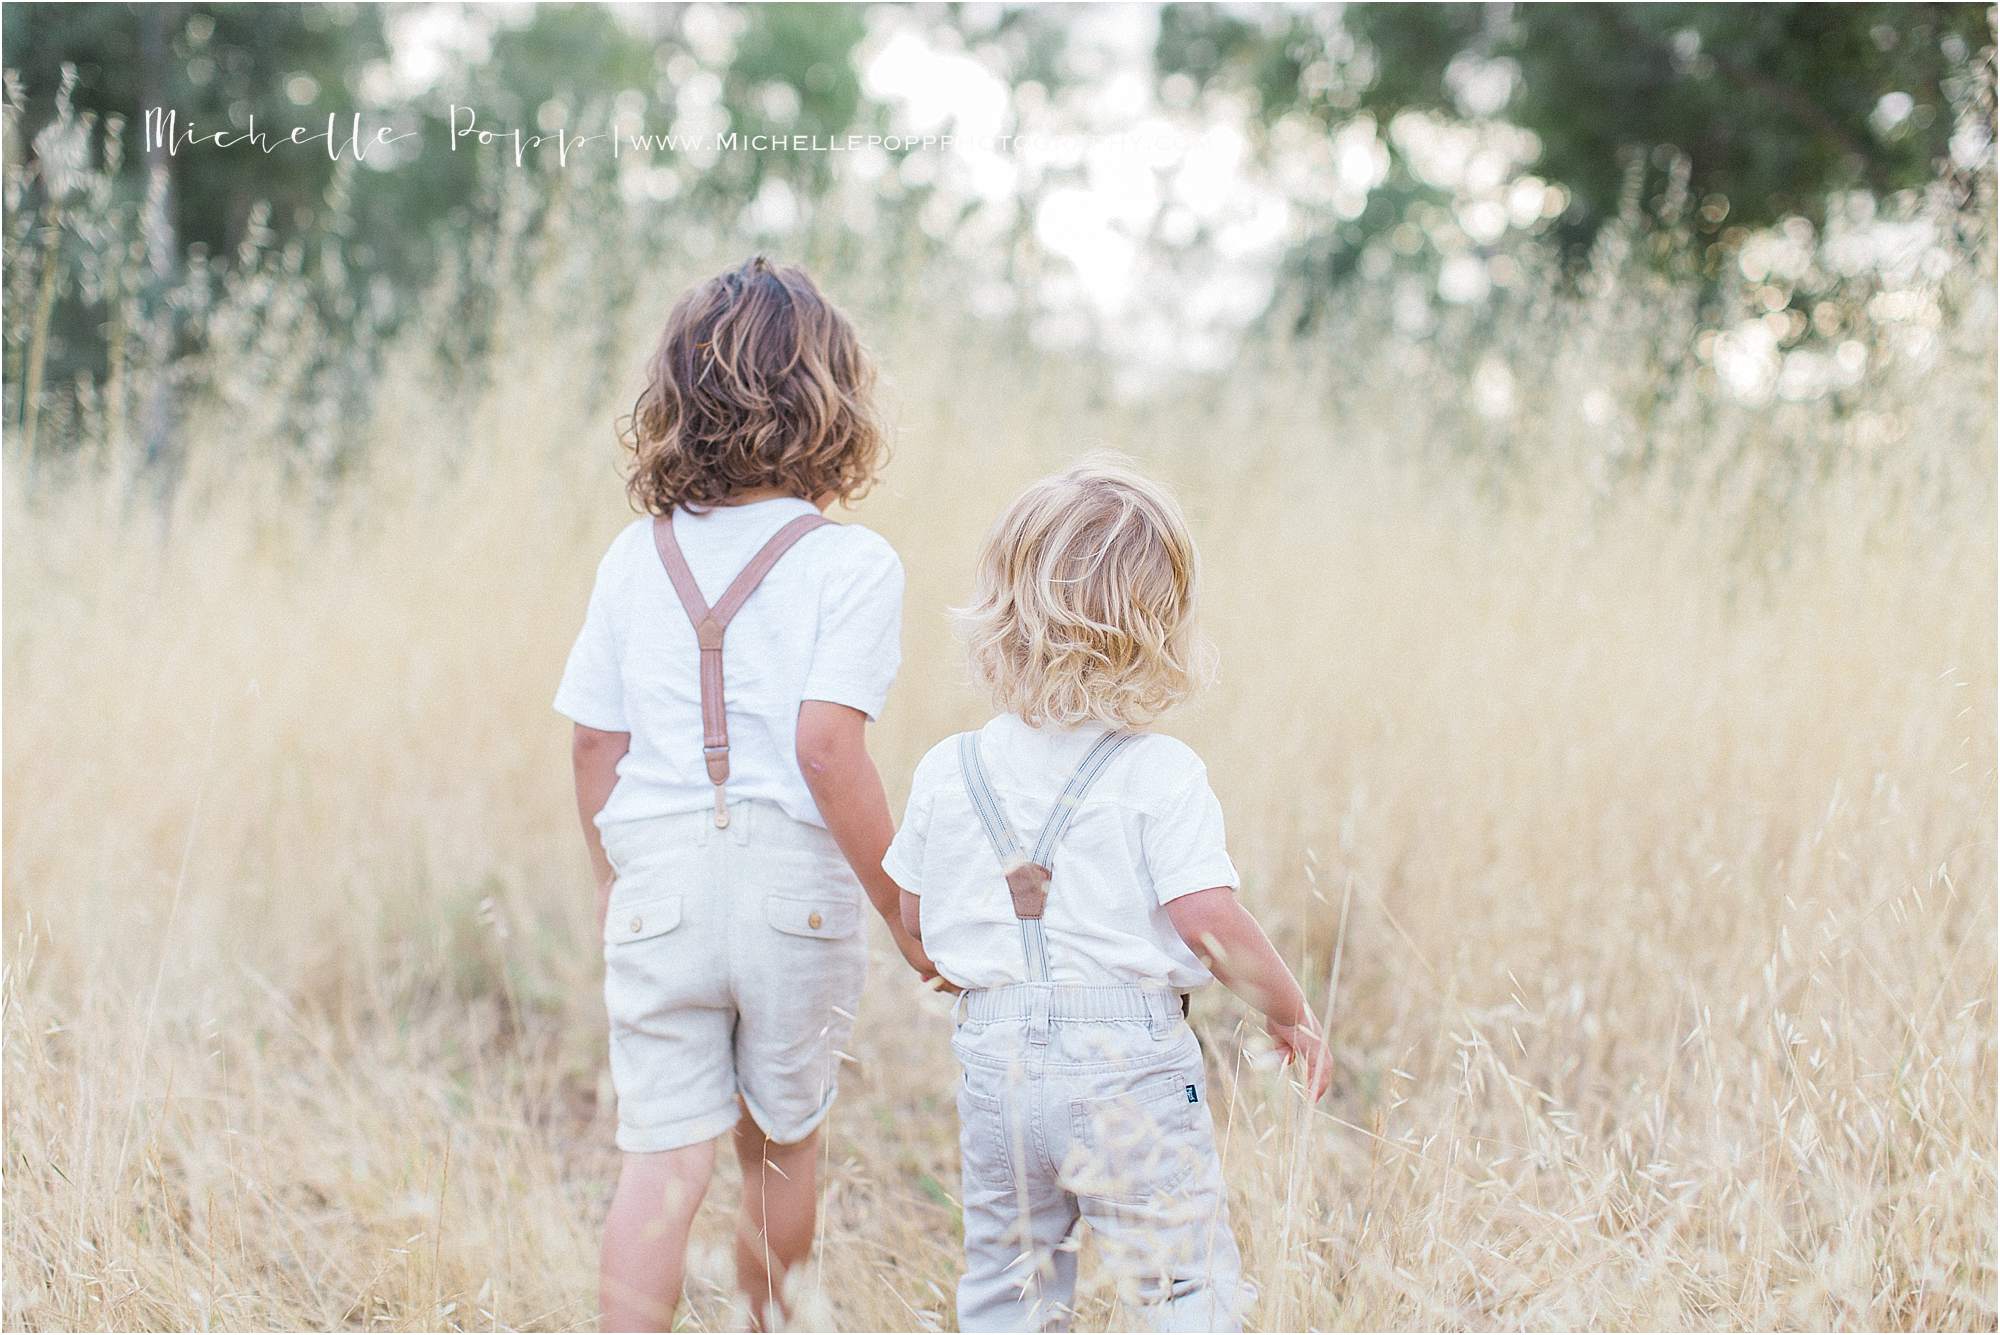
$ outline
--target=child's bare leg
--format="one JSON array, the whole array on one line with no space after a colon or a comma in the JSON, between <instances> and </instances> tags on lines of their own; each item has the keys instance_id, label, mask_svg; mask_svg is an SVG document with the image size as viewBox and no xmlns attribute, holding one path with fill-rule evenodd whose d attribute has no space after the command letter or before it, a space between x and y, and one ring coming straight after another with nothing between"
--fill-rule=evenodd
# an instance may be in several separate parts
<instances>
[{"instance_id":1,"label":"child's bare leg","mask_svg":"<svg viewBox=\"0 0 2000 1335\"><path fill-rule=\"evenodd\" d=\"M717 1142L711 1141L661 1153L626 1153L605 1226L600 1269L600 1327L606 1331L663 1331L669 1329L682 1291L690 1226L712 1176Z\"/></svg>"},{"instance_id":2,"label":"child's bare leg","mask_svg":"<svg viewBox=\"0 0 2000 1335\"><path fill-rule=\"evenodd\" d=\"M815 1228L819 1134L816 1130L798 1143L780 1144L769 1140L746 1111L735 1129L735 1144L743 1172L743 1206L736 1237L737 1279L749 1302L752 1330L766 1330L787 1311L784 1289L786 1275L809 1254Z\"/></svg>"}]
</instances>

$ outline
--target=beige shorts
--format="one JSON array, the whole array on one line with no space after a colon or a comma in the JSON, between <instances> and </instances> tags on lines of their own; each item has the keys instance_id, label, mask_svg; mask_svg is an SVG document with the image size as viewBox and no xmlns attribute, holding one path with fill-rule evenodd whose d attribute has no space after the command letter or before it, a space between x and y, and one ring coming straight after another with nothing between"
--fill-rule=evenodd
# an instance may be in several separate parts
<instances>
[{"instance_id":1,"label":"beige shorts","mask_svg":"<svg viewBox=\"0 0 2000 1335\"><path fill-rule=\"evenodd\" d=\"M607 825L601 833L616 875L605 926L605 984L612 1077L618 1100L618 1147L629 1152L655 1152L696 1144L728 1131L738 1120L738 1097L767 1136L781 1144L802 1140L825 1118L835 1094L837 1067L862 990L867 964L859 883L826 830L791 819L774 805L755 801L732 804L729 827L717 829L709 811Z\"/></svg>"}]
</instances>

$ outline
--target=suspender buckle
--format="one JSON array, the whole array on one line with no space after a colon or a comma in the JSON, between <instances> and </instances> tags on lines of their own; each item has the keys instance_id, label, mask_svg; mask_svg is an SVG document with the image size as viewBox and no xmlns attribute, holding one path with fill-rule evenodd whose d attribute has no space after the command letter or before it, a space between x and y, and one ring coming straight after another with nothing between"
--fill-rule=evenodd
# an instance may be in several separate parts
<instances>
[{"instance_id":1,"label":"suspender buckle","mask_svg":"<svg viewBox=\"0 0 2000 1335\"><path fill-rule=\"evenodd\" d=\"M703 752L706 772L712 783L719 791L729 777L730 769L729 764L730 748L725 742L719 745L704 745Z\"/></svg>"},{"instance_id":2,"label":"suspender buckle","mask_svg":"<svg viewBox=\"0 0 2000 1335\"><path fill-rule=\"evenodd\" d=\"M1028 1023L1028 1035L1031 1045L1045 1047L1050 1040L1052 1001L1053 986L1044 981L1032 985Z\"/></svg>"}]
</instances>

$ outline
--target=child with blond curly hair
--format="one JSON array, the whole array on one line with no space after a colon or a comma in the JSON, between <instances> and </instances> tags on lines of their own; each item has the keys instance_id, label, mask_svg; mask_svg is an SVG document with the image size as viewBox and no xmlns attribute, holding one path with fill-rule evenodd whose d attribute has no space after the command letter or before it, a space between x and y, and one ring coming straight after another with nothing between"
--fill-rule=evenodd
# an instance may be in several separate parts
<instances>
[{"instance_id":1,"label":"child with blond curly hair","mask_svg":"<svg viewBox=\"0 0 2000 1335\"><path fill-rule=\"evenodd\" d=\"M1122 1291L1152 1327L1179 1330L1237 1330L1251 1294L1230 1232L1200 1047L1186 1021L1186 994L1216 977L1266 1015L1266 1030L1317 1100L1329 1083L1330 1056L1298 983L1235 894L1239 878L1225 848L1222 810L1195 752L1145 726L1192 691L1203 675L1205 648L1195 632L1197 554L1181 513L1168 492L1115 461L1098 458L1035 484L1003 513L979 556L976 601L960 615L974 669L1002 712L981 728L941 742L917 766L905 819L884 861L908 930L962 994L955 1008L966 1269L957 1292L963 1331L1066 1329L1077 1275L1077 1225L1087 1220Z\"/></svg>"}]
</instances>

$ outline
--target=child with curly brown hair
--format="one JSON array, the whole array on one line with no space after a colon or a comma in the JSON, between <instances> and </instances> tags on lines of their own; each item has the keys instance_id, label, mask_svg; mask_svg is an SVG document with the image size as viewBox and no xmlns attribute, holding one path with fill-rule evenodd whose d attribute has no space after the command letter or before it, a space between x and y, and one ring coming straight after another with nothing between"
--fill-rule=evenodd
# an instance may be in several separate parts
<instances>
[{"instance_id":1,"label":"child with curly brown hair","mask_svg":"<svg viewBox=\"0 0 2000 1335\"><path fill-rule=\"evenodd\" d=\"M783 1310L784 1275L810 1251L816 1206L817 1132L835 1097L836 1068L864 982L863 892L917 972L932 978L931 962L899 922L896 890L880 869L893 829L882 785L863 741L898 668L903 568L889 544L863 526L827 521L821 511L863 493L883 462L882 432L870 397L876 373L852 325L802 270L756 258L689 291L673 309L623 439L631 454L628 491L645 516L620 532L604 558L554 705L574 722L573 763L579 811L597 883L622 1167L602 1243L601 1314L605 1329L667 1329L680 1296L689 1228L712 1174L718 1136L731 1131L745 1175L737 1273L759 1328Z\"/></svg>"}]
</instances>

